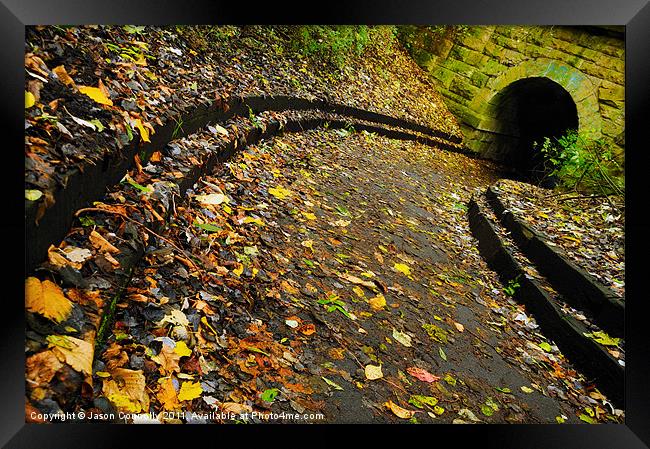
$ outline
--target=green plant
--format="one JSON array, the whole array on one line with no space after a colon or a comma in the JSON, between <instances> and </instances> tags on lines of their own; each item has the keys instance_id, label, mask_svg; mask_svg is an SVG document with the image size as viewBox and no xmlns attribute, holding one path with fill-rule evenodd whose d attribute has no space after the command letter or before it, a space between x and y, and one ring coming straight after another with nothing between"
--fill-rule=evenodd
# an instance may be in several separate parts
<instances>
[{"instance_id":1,"label":"green plant","mask_svg":"<svg viewBox=\"0 0 650 449\"><path fill-rule=\"evenodd\" d=\"M515 295L517 289L521 286L519 282L520 276L522 275L519 275L513 279L509 280L507 286L503 288L504 293L508 296L514 296L514 293Z\"/></svg>"},{"instance_id":2,"label":"green plant","mask_svg":"<svg viewBox=\"0 0 650 449\"><path fill-rule=\"evenodd\" d=\"M550 138L546 137L541 145L534 144L545 157L546 164L549 168L548 176L556 177L560 189L577 193L603 196L618 195L624 195L625 181L623 164L623 154L615 152L610 143L600 138L595 139L591 137L589 132L580 133L574 130L569 130L566 134L558 138Z\"/></svg>"},{"instance_id":3,"label":"green plant","mask_svg":"<svg viewBox=\"0 0 650 449\"><path fill-rule=\"evenodd\" d=\"M368 48L380 46L380 42L384 44L394 39L393 27L381 26L377 27L344 25L339 26L310 25L308 26L288 27L289 46L291 50L304 56L320 60L326 64L332 65L340 69L345 66L350 57L359 56Z\"/></svg>"}]
</instances>

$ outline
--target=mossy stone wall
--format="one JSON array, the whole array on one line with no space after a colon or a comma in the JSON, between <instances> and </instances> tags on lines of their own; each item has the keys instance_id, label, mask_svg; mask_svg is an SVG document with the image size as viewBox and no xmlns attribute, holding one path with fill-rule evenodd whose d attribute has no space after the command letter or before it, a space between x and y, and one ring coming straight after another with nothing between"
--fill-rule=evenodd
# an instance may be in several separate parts
<instances>
[{"instance_id":1,"label":"mossy stone wall","mask_svg":"<svg viewBox=\"0 0 650 449\"><path fill-rule=\"evenodd\" d=\"M437 37L435 44L425 49L419 48L416 59L436 83L449 108L461 121L466 145L476 152L484 153L494 138L495 120L498 114L495 96L512 82L531 77L546 77L561 85L571 96L576 105L580 130L606 139L624 151L624 35L622 30L603 27L511 26L472 26L463 32L443 34Z\"/></svg>"}]
</instances>

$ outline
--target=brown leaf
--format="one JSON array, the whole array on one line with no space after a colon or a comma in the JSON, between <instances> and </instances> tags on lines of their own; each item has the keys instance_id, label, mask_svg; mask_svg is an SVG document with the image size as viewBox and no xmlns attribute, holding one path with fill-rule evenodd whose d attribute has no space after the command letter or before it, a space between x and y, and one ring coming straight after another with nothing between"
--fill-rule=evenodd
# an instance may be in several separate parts
<instances>
[{"instance_id":1,"label":"brown leaf","mask_svg":"<svg viewBox=\"0 0 650 449\"><path fill-rule=\"evenodd\" d=\"M92 375L92 365L94 349L92 344L83 340L68 336L55 335L51 335L45 338L49 343L52 350L59 360L64 362L71 366L75 370L88 375Z\"/></svg>"},{"instance_id":2,"label":"brown leaf","mask_svg":"<svg viewBox=\"0 0 650 449\"><path fill-rule=\"evenodd\" d=\"M31 382L37 385L43 385L49 383L53 377L63 366L54 353L50 350L46 350L31 356L26 359L26 379Z\"/></svg>"},{"instance_id":3,"label":"brown leaf","mask_svg":"<svg viewBox=\"0 0 650 449\"><path fill-rule=\"evenodd\" d=\"M98 233L97 231L93 230L89 236L89 239L92 245L100 251L109 253L114 254L120 253L120 250L114 246Z\"/></svg>"},{"instance_id":4,"label":"brown leaf","mask_svg":"<svg viewBox=\"0 0 650 449\"><path fill-rule=\"evenodd\" d=\"M51 70L54 72L62 83L68 86L71 86L76 87L74 80L70 77L65 68L63 65L60 65Z\"/></svg>"},{"instance_id":5,"label":"brown leaf","mask_svg":"<svg viewBox=\"0 0 650 449\"><path fill-rule=\"evenodd\" d=\"M152 361L153 360L160 365L165 371L169 373L176 372L180 372L179 362L180 360L180 355L178 355L173 347L164 343L163 344L160 353L156 356L152 357Z\"/></svg>"},{"instance_id":6,"label":"brown leaf","mask_svg":"<svg viewBox=\"0 0 650 449\"><path fill-rule=\"evenodd\" d=\"M72 308L72 303L67 299L58 285L48 280L41 282L38 278L30 277L26 280L25 289L25 300L27 310L37 313L47 318L60 323L66 319L70 315Z\"/></svg>"}]
</instances>

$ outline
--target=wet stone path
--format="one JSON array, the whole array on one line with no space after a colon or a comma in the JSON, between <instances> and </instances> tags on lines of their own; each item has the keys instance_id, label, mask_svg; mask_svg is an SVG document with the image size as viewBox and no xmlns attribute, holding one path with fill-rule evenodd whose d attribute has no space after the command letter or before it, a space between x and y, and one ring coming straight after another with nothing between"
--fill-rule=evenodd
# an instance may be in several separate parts
<instances>
[{"instance_id":1,"label":"wet stone path","mask_svg":"<svg viewBox=\"0 0 650 449\"><path fill-rule=\"evenodd\" d=\"M283 135L245 149L211 175L200 180L185 207L176 206L176 218L164 236L189 253L199 269L184 256L152 246L135 273L128 294L119 306L111 338L95 370L142 370L146 379L146 395L130 399L159 412L185 410L181 421L230 422L225 416L188 418L187 412L271 412L273 422L449 422L534 423L581 422L578 416L593 413L588 395L593 392L588 381L576 373L548 336L544 336L522 307L513 302L479 255L467 221L467 200L499 179L497 170L487 163L415 143L399 141L345 130L321 130ZM250 416L250 422L265 421L261 415Z\"/></svg>"}]
</instances>

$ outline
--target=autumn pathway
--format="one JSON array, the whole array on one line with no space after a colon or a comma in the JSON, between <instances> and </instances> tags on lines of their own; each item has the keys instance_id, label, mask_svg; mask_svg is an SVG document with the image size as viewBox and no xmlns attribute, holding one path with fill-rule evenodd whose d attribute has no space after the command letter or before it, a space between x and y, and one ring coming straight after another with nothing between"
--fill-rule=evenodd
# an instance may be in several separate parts
<instances>
[{"instance_id":1,"label":"autumn pathway","mask_svg":"<svg viewBox=\"0 0 650 449\"><path fill-rule=\"evenodd\" d=\"M577 421L578 397L584 393L580 377L524 311L505 295L497 279L482 262L468 228L466 204L473 191L493 183L497 175L486 163L414 143L391 140L364 133L319 130L281 136L244 150L211 176L202 179L187 209L180 207L167 238L202 262L200 272L192 272L185 257L172 257L172 247L153 248L137 268L126 299L120 304L109 345L94 368L101 371L144 370L147 390L133 394L157 411L241 412L273 412L272 421L347 422L536 422ZM125 393L122 388L104 383L104 395ZM101 400L95 404L109 412L114 405ZM323 413L297 419L296 414ZM180 421L203 420L185 415ZM213 415L207 421L229 421Z\"/></svg>"}]
</instances>

